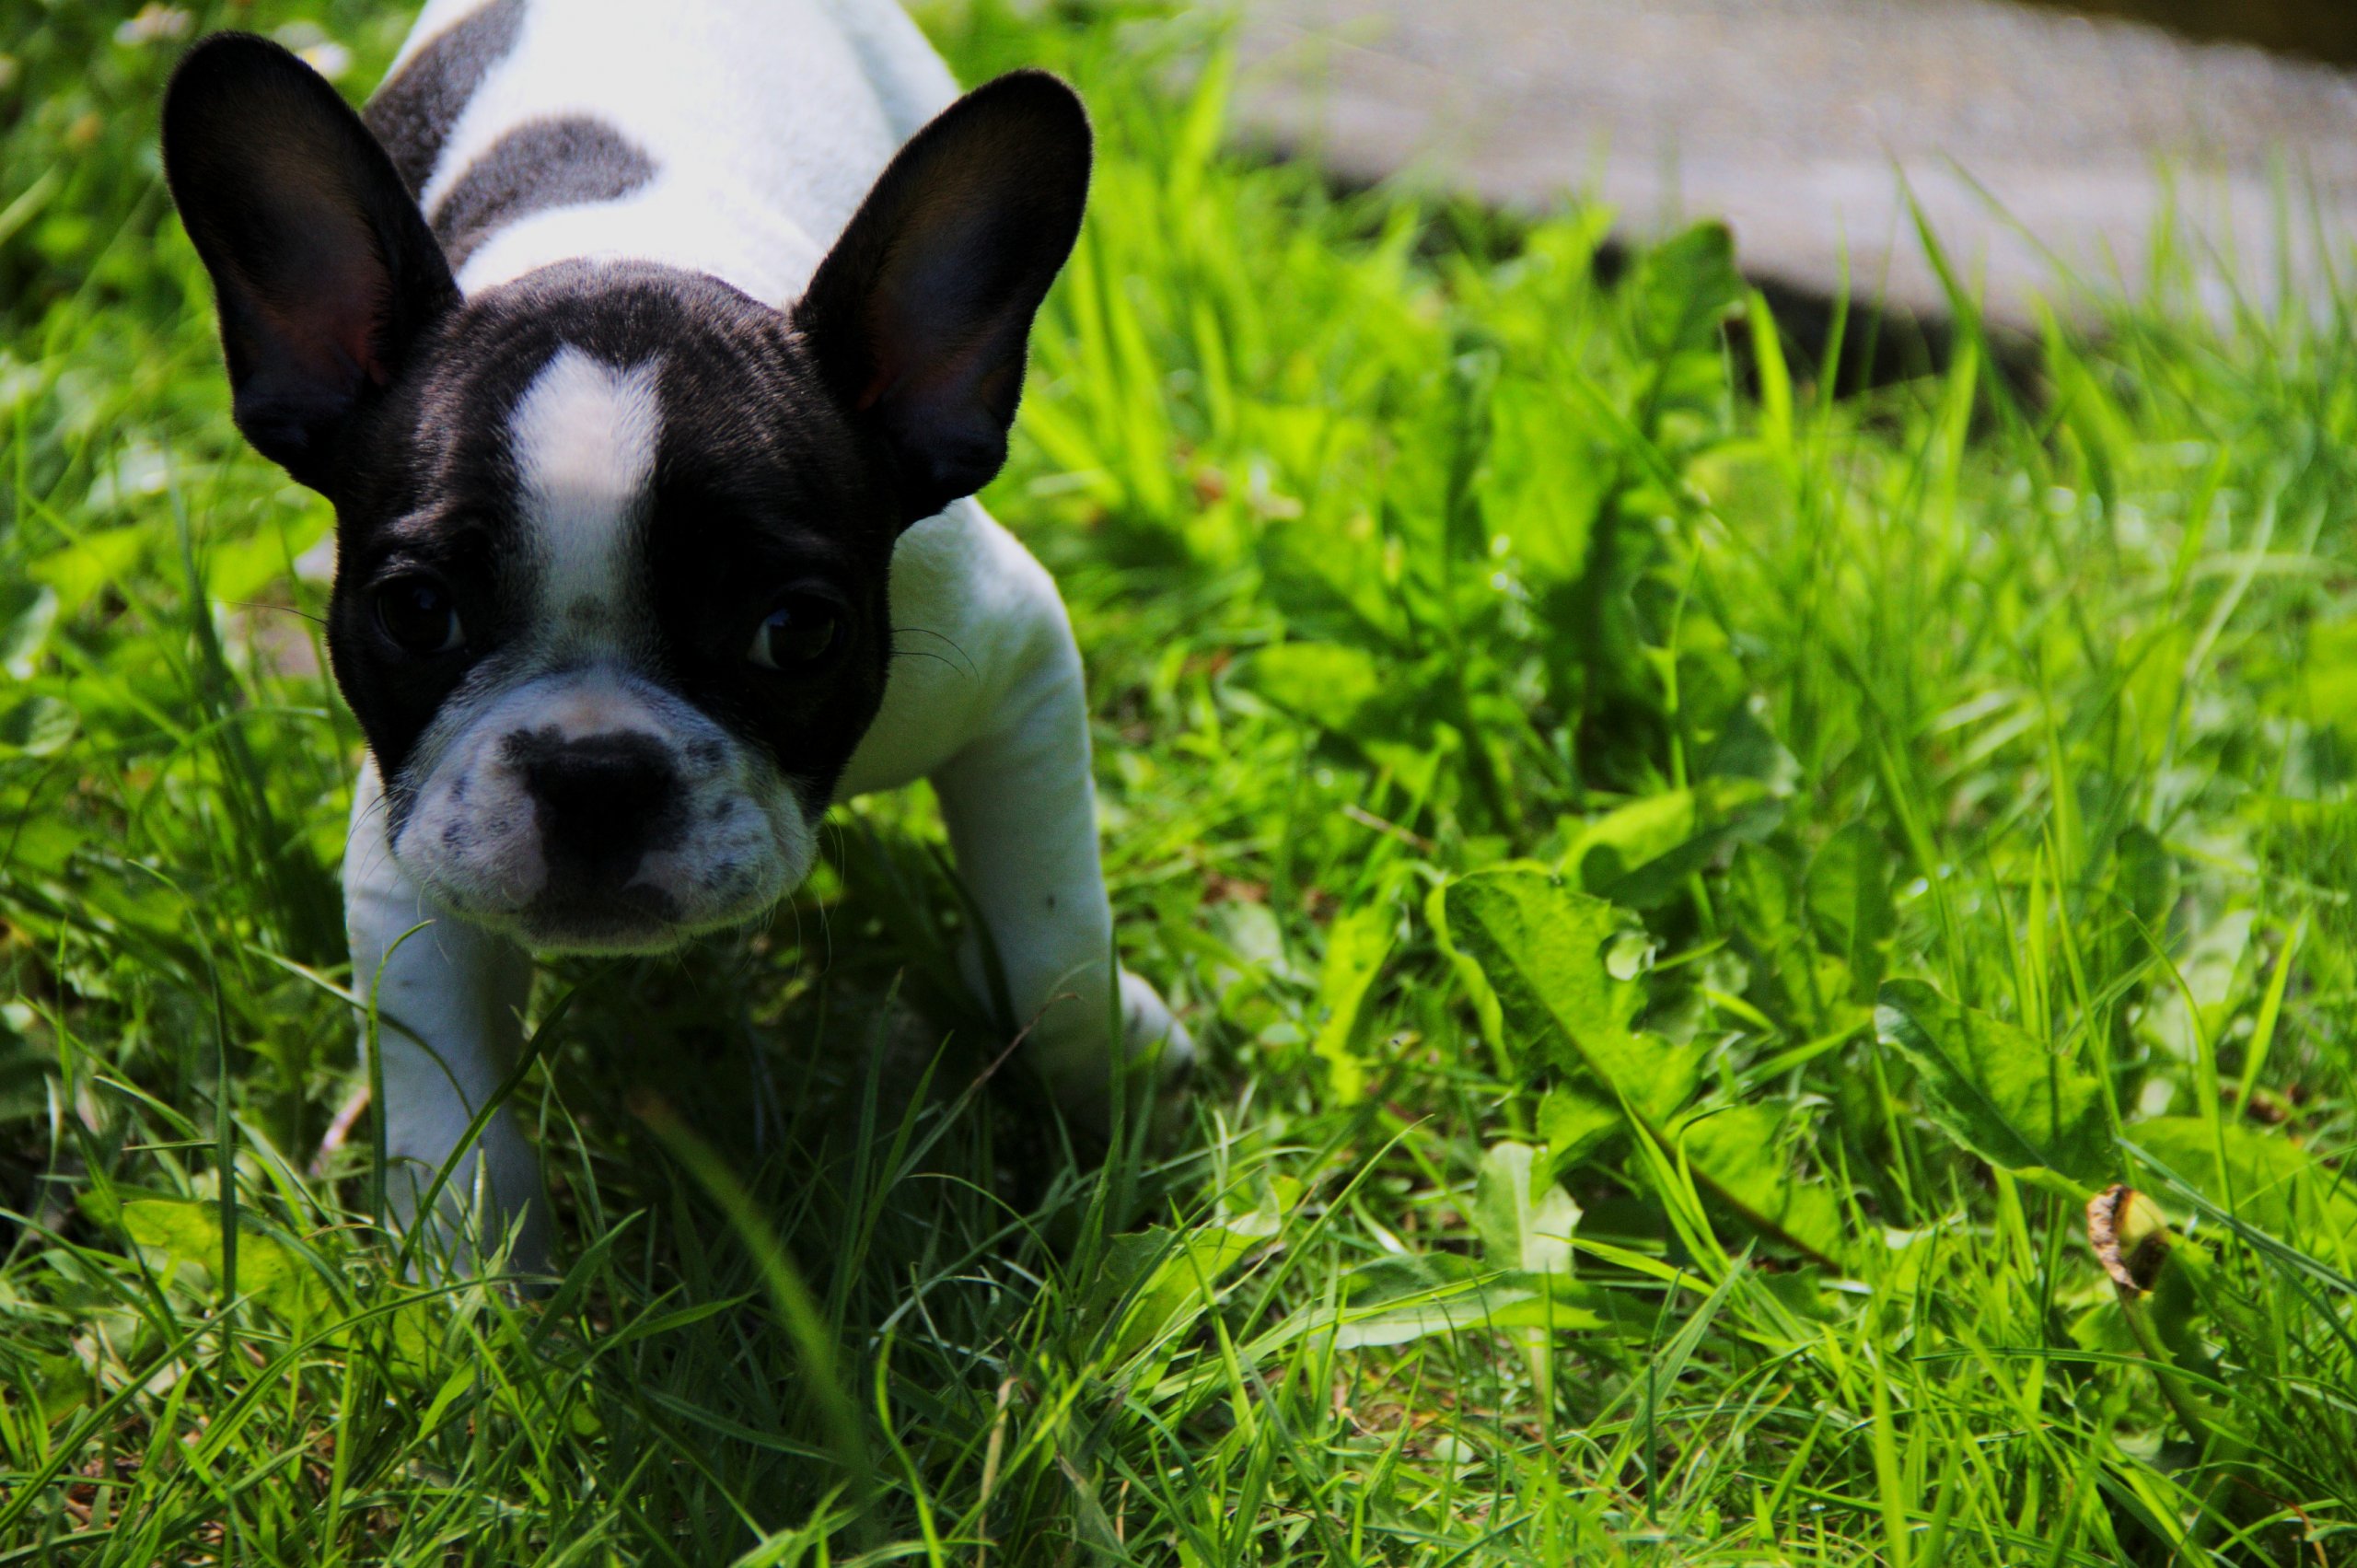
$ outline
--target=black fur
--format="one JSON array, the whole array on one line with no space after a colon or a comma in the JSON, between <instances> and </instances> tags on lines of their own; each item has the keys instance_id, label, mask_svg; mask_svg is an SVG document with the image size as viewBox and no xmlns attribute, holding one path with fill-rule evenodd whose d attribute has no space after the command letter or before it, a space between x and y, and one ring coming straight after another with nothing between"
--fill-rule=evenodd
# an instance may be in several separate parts
<instances>
[{"instance_id":1,"label":"black fur","mask_svg":"<svg viewBox=\"0 0 2357 1568\"><path fill-rule=\"evenodd\" d=\"M437 203L429 220L454 269L461 268L475 250L505 225L541 210L621 199L647 184L656 168L646 153L609 124L583 115L536 119L507 132L474 159Z\"/></svg>"},{"instance_id":2,"label":"black fur","mask_svg":"<svg viewBox=\"0 0 2357 1568\"><path fill-rule=\"evenodd\" d=\"M1070 87L1043 71L1017 71L987 83L942 113L895 157L819 269L794 314L836 393L890 446L900 465L906 521L921 518L986 483L1002 467L1024 376L1027 341L1033 317L1076 239L1088 185L1092 139L1085 110Z\"/></svg>"},{"instance_id":3,"label":"black fur","mask_svg":"<svg viewBox=\"0 0 2357 1568\"><path fill-rule=\"evenodd\" d=\"M207 38L183 58L168 92L163 117L163 157L168 183L192 240L214 279L237 424L251 443L303 482L332 494L342 437L353 414L401 376L417 336L458 302L448 266L389 157L354 113L320 76L286 50L257 36L229 33Z\"/></svg>"},{"instance_id":4,"label":"black fur","mask_svg":"<svg viewBox=\"0 0 2357 1568\"><path fill-rule=\"evenodd\" d=\"M491 0L424 44L401 69L382 84L362 110L363 120L389 153L412 195L420 196L439 160L447 136L485 76L513 50L524 15L524 0Z\"/></svg>"}]
</instances>

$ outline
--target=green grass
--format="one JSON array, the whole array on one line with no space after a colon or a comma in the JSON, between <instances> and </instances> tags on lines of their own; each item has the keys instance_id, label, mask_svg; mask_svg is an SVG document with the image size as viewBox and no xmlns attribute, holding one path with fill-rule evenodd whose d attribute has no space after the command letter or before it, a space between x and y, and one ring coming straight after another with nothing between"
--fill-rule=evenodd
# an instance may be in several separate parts
<instances>
[{"instance_id":1,"label":"green grass","mask_svg":"<svg viewBox=\"0 0 2357 1568\"><path fill-rule=\"evenodd\" d=\"M1175 97L1166 62L1202 41L1151 8L966 12L938 32L965 77L1038 61L1085 87L1106 147L1084 245L1044 315L1014 460L989 500L1059 573L1090 660L1108 857L1127 958L1182 1006L1208 1057L1187 1137L1079 1169L1040 1117L947 977L956 908L923 793L842 810L827 867L768 930L669 962L558 965L534 1003L542 1056L517 1092L563 1211L563 1283L545 1297L410 1281L371 1224L366 1123L313 1175L321 1133L357 1083L334 877L358 735L315 661L320 592L290 571L329 515L234 439L203 278L162 198L152 137L171 44L113 41L127 6L11 3L0 149L0 1563L2316 1563L2357 1562L2357 1194L2348 1191L2357 1023L2357 337L2347 308L2208 327L2172 252L2095 346L2057 333L2026 392L1966 348L1946 370L1839 402L1778 342L1708 228L1596 277L1597 214L1512 224L1227 155L1221 71ZM2154 1288L2122 1296L2089 1250L2084 1201L2116 1180L2147 1192L2171 1229L2132 1259ZM399 8L263 0L203 20L316 18L368 81L406 24Z\"/></svg>"}]
</instances>

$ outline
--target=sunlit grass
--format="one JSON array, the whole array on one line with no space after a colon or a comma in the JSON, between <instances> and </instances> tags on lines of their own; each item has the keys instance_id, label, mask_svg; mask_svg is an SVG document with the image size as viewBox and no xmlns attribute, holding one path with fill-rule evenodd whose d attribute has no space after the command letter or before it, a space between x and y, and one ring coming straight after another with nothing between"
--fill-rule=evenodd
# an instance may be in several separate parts
<instances>
[{"instance_id":1,"label":"sunlit grass","mask_svg":"<svg viewBox=\"0 0 2357 1568\"><path fill-rule=\"evenodd\" d=\"M957 911L923 793L841 812L828 865L766 934L669 962L557 965L534 1005L545 1051L517 1091L562 1209L561 1281L537 1296L404 1272L372 1225L367 1126L319 1148L357 1084L335 880L358 733L319 669L319 589L292 570L329 516L234 439L202 275L163 203L151 143L171 41L116 42L127 6L29 11L0 100L1 420L0 689L0 1562L1243 1562L2340 1563L2357 1552L2357 1195L2347 1191L2357 978L2355 337L2336 309L2212 328L2179 277L2090 345L2057 331L2029 388L1994 372L1969 321L1943 370L1837 401L1703 228L1597 280L1604 215L1481 220L1226 155L1222 69L1173 86L1205 38L1137 6L1018 19L987 4L935 22L963 75L1047 63L1082 84L1105 142L1087 235L1042 320L1015 459L989 499L1060 575L1090 661L1107 848L1127 959L1182 1005L1208 1056L1187 1138L1077 1166L947 964ZM2115 1180L2148 1192L2175 1228L2127 1306L2087 1245L2084 1199ZM200 18L273 28L300 14L352 53L358 91L407 25L399 10L266 3ZM221 1171L235 1168L235 1294L221 1252Z\"/></svg>"}]
</instances>

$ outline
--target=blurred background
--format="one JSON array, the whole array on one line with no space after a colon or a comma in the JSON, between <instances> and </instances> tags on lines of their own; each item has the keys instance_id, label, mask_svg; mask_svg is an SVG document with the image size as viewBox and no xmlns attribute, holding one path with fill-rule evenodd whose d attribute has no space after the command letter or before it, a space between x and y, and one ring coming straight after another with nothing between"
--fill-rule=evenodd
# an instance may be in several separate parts
<instances>
[{"instance_id":1,"label":"blurred background","mask_svg":"<svg viewBox=\"0 0 2357 1568\"><path fill-rule=\"evenodd\" d=\"M2357 207L2356 6L2340 0L2113 0L2080 6L1989 0L1255 0L1245 8L1246 128L1280 151L1309 153L1350 181L1406 179L1522 209L1540 209L1573 191L1599 196L1617 210L1623 238L1649 238L1705 215L1728 219L1753 277L1822 300L1844 291L1939 317L1951 283L1981 289L1998 327L2035 330L2040 297L2085 320L2096 294L2146 291L2157 268L2186 272L2212 314L2326 296L2321 272ZM1947 250L1948 283L1916 234L1918 212Z\"/></svg>"}]
</instances>

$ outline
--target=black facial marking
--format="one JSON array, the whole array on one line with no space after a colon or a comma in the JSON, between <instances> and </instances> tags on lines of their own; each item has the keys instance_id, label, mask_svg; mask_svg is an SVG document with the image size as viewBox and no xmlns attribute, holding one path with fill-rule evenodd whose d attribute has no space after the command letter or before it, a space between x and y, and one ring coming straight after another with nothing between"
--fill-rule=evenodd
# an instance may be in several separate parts
<instances>
[{"instance_id":1,"label":"black facial marking","mask_svg":"<svg viewBox=\"0 0 2357 1568\"><path fill-rule=\"evenodd\" d=\"M487 75L514 49L524 14L524 0L493 0L438 33L377 89L362 111L362 119L386 148L412 196L421 192L438 162L450 132Z\"/></svg>"},{"instance_id":2,"label":"black facial marking","mask_svg":"<svg viewBox=\"0 0 2357 1568\"><path fill-rule=\"evenodd\" d=\"M563 116L532 120L506 133L470 162L429 216L454 272L462 267L470 254L506 224L540 211L617 200L641 188L654 177L655 166L649 155L609 124L586 116Z\"/></svg>"},{"instance_id":3,"label":"black facial marking","mask_svg":"<svg viewBox=\"0 0 2357 1568\"><path fill-rule=\"evenodd\" d=\"M706 276L640 263L575 262L543 270L466 299L420 347L417 372L390 387L349 443L353 462L338 497L341 563L329 634L337 674L386 776L396 829L413 796L405 770L428 726L450 705L489 700L515 681L610 659L666 688L767 757L813 801L824 801L881 704L888 670L888 567L901 522L890 459L830 396L785 315ZM552 358L568 349L617 367L660 362L661 437L644 524L633 531L634 559L624 569L639 608L610 628L565 626L562 653L545 646L538 595L539 555L523 511L510 433L516 408ZM407 658L378 627L369 595L387 577L424 571L450 588L467 630L464 652L454 659ZM754 667L746 651L782 593L811 584L843 606L842 646L818 670L787 673ZM703 777L726 760L716 748L680 758L681 770Z\"/></svg>"}]
</instances>

